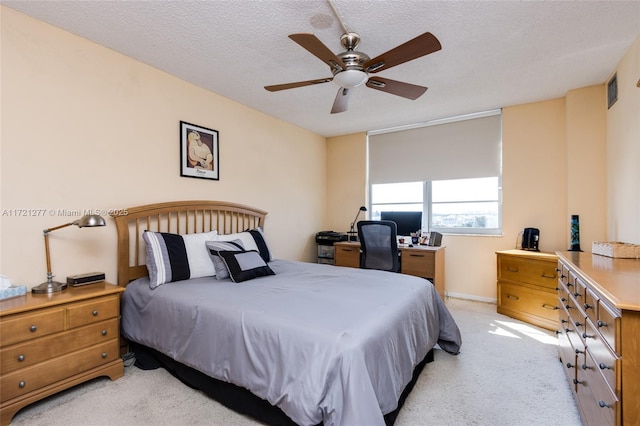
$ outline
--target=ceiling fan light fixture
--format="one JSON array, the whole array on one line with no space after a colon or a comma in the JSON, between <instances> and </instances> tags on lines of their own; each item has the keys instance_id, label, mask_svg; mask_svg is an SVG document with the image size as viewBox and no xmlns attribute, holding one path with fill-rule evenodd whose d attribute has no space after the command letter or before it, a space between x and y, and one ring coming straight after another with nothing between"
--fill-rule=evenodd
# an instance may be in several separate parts
<instances>
[{"instance_id":1,"label":"ceiling fan light fixture","mask_svg":"<svg viewBox=\"0 0 640 426\"><path fill-rule=\"evenodd\" d=\"M359 86L363 84L367 81L368 77L367 73L363 71L359 70L345 70L338 73L334 76L333 81L335 83L339 86L345 88L354 88Z\"/></svg>"}]
</instances>

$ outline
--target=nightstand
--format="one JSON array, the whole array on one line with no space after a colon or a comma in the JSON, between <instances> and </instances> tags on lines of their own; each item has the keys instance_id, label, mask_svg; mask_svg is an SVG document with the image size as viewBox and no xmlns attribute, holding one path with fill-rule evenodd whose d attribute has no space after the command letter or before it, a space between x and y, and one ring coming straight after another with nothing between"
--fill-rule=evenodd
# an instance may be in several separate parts
<instances>
[{"instance_id":1,"label":"nightstand","mask_svg":"<svg viewBox=\"0 0 640 426\"><path fill-rule=\"evenodd\" d=\"M61 292L49 295L29 293L22 297L0 301L0 409L0 423L4 425L9 423L18 410L45 397L99 376L108 376L112 381L124 375L123 361L120 357L119 332L120 296L124 288L104 282L77 287L70 287Z\"/></svg>"},{"instance_id":2,"label":"nightstand","mask_svg":"<svg viewBox=\"0 0 640 426\"><path fill-rule=\"evenodd\" d=\"M557 288L558 284L556 270L558 266L558 259L556 255L551 253L517 250L505 250L496 252L497 260L497 287L498 301L497 312L551 330L556 330L558 321L557 298Z\"/></svg>"}]
</instances>

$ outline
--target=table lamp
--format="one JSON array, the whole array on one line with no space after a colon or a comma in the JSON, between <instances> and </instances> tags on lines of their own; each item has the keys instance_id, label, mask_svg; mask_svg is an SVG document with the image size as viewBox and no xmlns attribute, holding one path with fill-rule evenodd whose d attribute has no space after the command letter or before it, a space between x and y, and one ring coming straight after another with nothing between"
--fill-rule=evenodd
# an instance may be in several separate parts
<instances>
[{"instance_id":1,"label":"table lamp","mask_svg":"<svg viewBox=\"0 0 640 426\"><path fill-rule=\"evenodd\" d=\"M66 288L68 284L55 281L53 281L53 275L51 270L51 266L49 244L49 233L56 230L69 226L74 225L78 226L79 228L88 227L105 226L106 224L104 218L99 215L86 215L77 220L55 227L46 229L43 231L44 235L47 271L47 281L39 285L32 288L32 292L38 294L59 292Z\"/></svg>"},{"instance_id":2,"label":"table lamp","mask_svg":"<svg viewBox=\"0 0 640 426\"><path fill-rule=\"evenodd\" d=\"M355 225L359 215L361 211L367 212L367 208L365 206L361 206L359 209L353 222L351 223L349 233L348 231L349 237L349 241L357 241L357 232L355 229Z\"/></svg>"}]
</instances>

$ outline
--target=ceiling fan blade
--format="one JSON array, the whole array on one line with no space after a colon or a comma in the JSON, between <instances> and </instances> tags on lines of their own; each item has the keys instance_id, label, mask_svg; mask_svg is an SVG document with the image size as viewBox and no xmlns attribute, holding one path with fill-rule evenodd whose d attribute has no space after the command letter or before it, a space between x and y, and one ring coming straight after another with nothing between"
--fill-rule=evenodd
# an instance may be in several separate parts
<instances>
[{"instance_id":1,"label":"ceiling fan blade","mask_svg":"<svg viewBox=\"0 0 640 426\"><path fill-rule=\"evenodd\" d=\"M349 100L352 89L346 88L340 88L334 102L331 112L331 114L344 112L347 111L348 107Z\"/></svg>"},{"instance_id":2,"label":"ceiling fan blade","mask_svg":"<svg viewBox=\"0 0 640 426\"><path fill-rule=\"evenodd\" d=\"M313 34L307 33L298 33L289 35L291 39L307 50L332 68L340 70L345 70L344 65L341 59L339 58Z\"/></svg>"},{"instance_id":3,"label":"ceiling fan blade","mask_svg":"<svg viewBox=\"0 0 640 426\"><path fill-rule=\"evenodd\" d=\"M412 84L375 76L370 78L367 82L366 85L371 88L392 94L413 100L416 99L426 92L427 87Z\"/></svg>"},{"instance_id":4,"label":"ceiling fan blade","mask_svg":"<svg viewBox=\"0 0 640 426\"><path fill-rule=\"evenodd\" d=\"M433 34L427 32L394 48L370 60L363 65L364 70L369 73L375 73L440 50L442 47L439 41Z\"/></svg>"},{"instance_id":5,"label":"ceiling fan blade","mask_svg":"<svg viewBox=\"0 0 640 426\"><path fill-rule=\"evenodd\" d=\"M318 84L330 82L334 79L332 78L324 78L322 79L318 79L305 81L282 84L277 85L265 86L265 89L272 92L289 89L301 87Z\"/></svg>"}]
</instances>

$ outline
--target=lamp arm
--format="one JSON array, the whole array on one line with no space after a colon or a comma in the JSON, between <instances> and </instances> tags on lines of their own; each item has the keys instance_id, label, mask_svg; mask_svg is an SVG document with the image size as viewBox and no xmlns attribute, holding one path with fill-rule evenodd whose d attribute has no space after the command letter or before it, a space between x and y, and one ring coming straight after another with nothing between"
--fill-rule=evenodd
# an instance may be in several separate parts
<instances>
[{"instance_id":1,"label":"lamp arm","mask_svg":"<svg viewBox=\"0 0 640 426\"><path fill-rule=\"evenodd\" d=\"M355 224L362 210L358 210L358 211L355 217L353 222L350 225L350 233L355 233Z\"/></svg>"},{"instance_id":2,"label":"lamp arm","mask_svg":"<svg viewBox=\"0 0 640 426\"><path fill-rule=\"evenodd\" d=\"M46 229L43 231L45 235L52 231L60 229L66 227L76 224L77 220L76 222L71 222L58 226Z\"/></svg>"}]
</instances>

